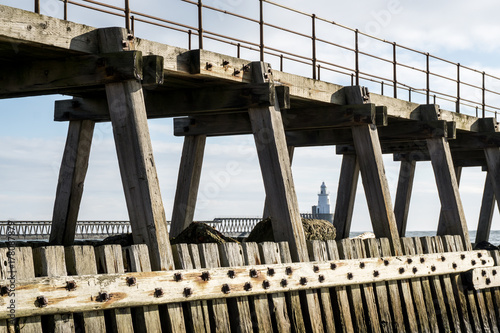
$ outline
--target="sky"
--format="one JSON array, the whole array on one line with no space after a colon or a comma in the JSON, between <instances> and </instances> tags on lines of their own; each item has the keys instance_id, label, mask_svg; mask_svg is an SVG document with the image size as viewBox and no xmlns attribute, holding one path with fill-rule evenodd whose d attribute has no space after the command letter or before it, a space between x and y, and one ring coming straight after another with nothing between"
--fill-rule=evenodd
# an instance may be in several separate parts
<instances>
[{"instance_id":1,"label":"sky","mask_svg":"<svg viewBox=\"0 0 500 333\"><path fill-rule=\"evenodd\" d=\"M470 1L407 1L399 0L325 1L275 0L277 2L368 33L382 39L392 41L493 74L500 75L500 66L497 61L500 50L500 26L496 14L500 9L500 2L484 0L471 5ZM68 124L53 121L54 100L71 98L67 96L46 96L40 97L0 100L0 220L51 220L58 175ZM195 220L210 220L216 217L256 217L262 214L265 194L253 138L249 136L208 138ZM102 123L96 127L79 220L128 220L110 123ZM296 148L292 169L301 213L308 213L317 202L317 194L323 181L328 187L332 209L334 209L341 161L334 147ZM148 121L166 215L170 220L183 140L173 136L173 120L168 118ZM407 230L436 230L440 205L430 162L418 163ZM196 7L179 0L158 1L148 0L129 0L133 10L197 26ZM485 175L480 168L464 169L460 190L469 229L476 229ZM204 21L206 29L258 42L258 26L226 17L222 14L212 13ZM265 44L310 56L310 40L291 37L267 27ZM294 14L285 14L266 3L265 21L310 34L310 19ZM139 37L187 48L186 35L137 23L135 34ZM69 20L98 27L123 25L123 19L98 14L72 6L69 10ZM258 0L204 0L207 5L258 18ZM368 231L372 229L360 179L357 193L352 226L352 231ZM352 35L325 23L317 23L317 37L332 40L343 45L352 45ZM385 169L394 203L399 167L389 155L384 157ZM352 56L320 45L318 52L320 57L352 63ZM41 0L42 14L62 18L61 2L56 0ZM390 51L384 44L360 39L363 50L386 56ZM31 10L34 6L31 0L0 0L0 4ZM362 63L362 70L379 70L381 75L393 75L383 65L367 60ZM207 41L204 48L236 56L236 49ZM311 68L285 62L285 71L310 76ZM423 66L425 58L402 52L401 58L416 67ZM348 78L324 72L321 79L340 84L348 84ZM258 53L242 50L242 57L251 61L258 60ZM421 86L422 77L409 73L408 81ZM433 63L435 70L450 73L455 69ZM500 219L496 209L492 229L500 229ZM491 88L500 90L500 82L487 82ZM454 89L437 81L435 88ZM270 56L267 60L276 68L279 62ZM379 93L379 87L366 82L372 91ZM122 0L105 2L122 7ZM452 106L443 101L442 108L453 110ZM471 98L477 98L477 92L471 92Z\"/></svg>"}]
</instances>

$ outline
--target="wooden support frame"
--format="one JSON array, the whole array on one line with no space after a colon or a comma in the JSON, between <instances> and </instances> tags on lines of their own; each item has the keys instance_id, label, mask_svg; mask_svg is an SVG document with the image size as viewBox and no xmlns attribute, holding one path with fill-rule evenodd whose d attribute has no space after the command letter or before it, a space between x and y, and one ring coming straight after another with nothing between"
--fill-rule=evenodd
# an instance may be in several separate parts
<instances>
[{"instance_id":1,"label":"wooden support frame","mask_svg":"<svg viewBox=\"0 0 500 333\"><path fill-rule=\"evenodd\" d=\"M411 161L402 161L400 166L400 170L395 202L394 206L394 210L396 221L398 228L398 232L401 237L405 237L408 216L415 173L416 165L416 161L415 160Z\"/></svg>"},{"instance_id":2,"label":"wooden support frame","mask_svg":"<svg viewBox=\"0 0 500 333\"><path fill-rule=\"evenodd\" d=\"M476 234L475 244L484 241L488 241L490 233L492 220L494 212L496 199L493 186L489 172L487 172L486 175L481 207L479 219Z\"/></svg>"},{"instance_id":3,"label":"wooden support frame","mask_svg":"<svg viewBox=\"0 0 500 333\"><path fill-rule=\"evenodd\" d=\"M278 103L273 106L262 108L252 108L248 110L251 122L266 193L267 198L273 198L270 202L270 210L273 215L273 231L275 241L288 241L293 261L309 261L307 247L296 196L286 142L282 118ZM255 83L267 82L272 82L272 73L269 65L262 62L253 62L251 66Z\"/></svg>"},{"instance_id":4,"label":"wooden support frame","mask_svg":"<svg viewBox=\"0 0 500 333\"><path fill-rule=\"evenodd\" d=\"M359 163L356 155L344 155L343 157L339 182L335 209L333 223L336 229L336 239L339 240L349 238L356 193L359 176Z\"/></svg>"},{"instance_id":5,"label":"wooden support frame","mask_svg":"<svg viewBox=\"0 0 500 333\"><path fill-rule=\"evenodd\" d=\"M88 120L82 121L73 121L69 123L68 134L60 171L53 212L51 232L49 243L55 245L72 245L74 241L77 221L89 159L95 122Z\"/></svg>"}]
</instances>

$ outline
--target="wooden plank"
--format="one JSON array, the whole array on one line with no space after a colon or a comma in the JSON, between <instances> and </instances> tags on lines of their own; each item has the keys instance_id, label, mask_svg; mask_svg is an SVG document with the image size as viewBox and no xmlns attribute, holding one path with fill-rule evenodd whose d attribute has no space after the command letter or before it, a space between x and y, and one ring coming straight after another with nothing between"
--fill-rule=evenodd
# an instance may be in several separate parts
<instances>
[{"instance_id":1,"label":"wooden plank","mask_svg":"<svg viewBox=\"0 0 500 333\"><path fill-rule=\"evenodd\" d=\"M229 332L231 326L227 303L225 299L214 299L210 302L212 306L211 309L213 312L211 319L214 323L214 332ZM199 244L199 250L202 267L207 268L213 268L221 266L218 247L216 243L207 243L205 244Z\"/></svg>"},{"instance_id":2,"label":"wooden plank","mask_svg":"<svg viewBox=\"0 0 500 333\"><path fill-rule=\"evenodd\" d=\"M187 329L191 332L199 333L210 332L210 322L208 312L208 306L206 301L195 301L187 303L186 307L187 318L192 319L187 321L188 326ZM188 244L178 244L172 246L176 268L179 269L191 269L195 268L195 260L191 258L190 250ZM199 263L199 257L197 257L199 266L196 268L201 268L201 263ZM199 254L197 250L195 254Z\"/></svg>"},{"instance_id":3,"label":"wooden plank","mask_svg":"<svg viewBox=\"0 0 500 333\"><path fill-rule=\"evenodd\" d=\"M339 240L349 237L351 226L356 192L359 176L359 165L356 155L344 155L342 159L342 163L338 189L333 223L336 229L336 239Z\"/></svg>"},{"instance_id":4,"label":"wooden plank","mask_svg":"<svg viewBox=\"0 0 500 333\"><path fill-rule=\"evenodd\" d=\"M446 223L441 225L441 229L438 230L438 235L460 235L466 249L472 249L464 212L458 187L458 183L448 143L446 139L442 138L440 139L431 139L427 140L427 145L431 156L432 164L438 189L442 210Z\"/></svg>"},{"instance_id":5,"label":"wooden plank","mask_svg":"<svg viewBox=\"0 0 500 333\"><path fill-rule=\"evenodd\" d=\"M401 237L404 237L406 232L407 221L410 205L411 195L412 191L416 165L416 161L402 161L401 163L398 184L395 201L394 208L394 212L398 229L398 232Z\"/></svg>"},{"instance_id":6,"label":"wooden plank","mask_svg":"<svg viewBox=\"0 0 500 333\"><path fill-rule=\"evenodd\" d=\"M263 179L267 197L272 197L270 209L274 216L272 220L274 237L275 241L289 241L292 258L296 262L303 262L308 260L307 248L295 190L282 120L279 105L272 107L250 109L249 113ZM251 63L257 83L272 80L272 76L268 72L266 63ZM268 79L263 79L265 73Z\"/></svg>"},{"instance_id":7,"label":"wooden plank","mask_svg":"<svg viewBox=\"0 0 500 333\"><path fill-rule=\"evenodd\" d=\"M290 332L291 328L291 325L287 309L286 299L284 293L280 292L280 293L271 294L270 297L273 306L271 307L273 315L273 324L275 326L274 330L278 332ZM281 263L279 244L270 242L259 243L259 248L260 256L262 260L263 264L277 264ZM268 275L267 280L268 281L270 277ZM262 283L264 284L265 279Z\"/></svg>"},{"instance_id":8,"label":"wooden plank","mask_svg":"<svg viewBox=\"0 0 500 333\"><path fill-rule=\"evenodd\" d=\"M151 306L147 306L131 309L134 325L134 332L161 332L160 314L158 308L155 304ZM147 247L143 244L138 244L127 247L123 249L126 256L130 271L135 272L151 272L151 266ZM169 316L170 322L169 320L170 327L178 328L185 331L183 315L181 318Z\"/></svg>"},{"instance_id":9,"label":"wooden plank","mask_svg":"<svg viewBox=\"0 0 500 333\"><path fill-rule=\"evenodd\" d=\"M485 178L485 183L484 188L480 213L478 224L476 232L476 236L475 243L477 244L483 241L488 241L490 234L492 220L494 212L495 204L495 196L492 182L488 171Z\"/></svg>"},{"instance_id":10,"label":"wooden plank","mask_svg":"<svg viewBox=\"0 0 500 333\"><path fill-rule=\"evenodd\" d=\"M253 332L252 327L252 321L249 301L247 297L238 297L227 301L230 318L237 318L237 320L233 319L231 323L232 325L232 331L243 332ZM219 251L221 259L221 263L223 267L244 266L244 260L242 248L238 243L226 243L224 244L219 244Z\"/></svg>"},{"instance_id":11,"label":"wooden plank","mask_svg":"<svg viewBox=\"0 0 500 333\"><path fill-rule=\"evenodd\" d=\"M414 303L417 315L419 331L424 332L428 331L439 332L439 329L437 325L437 320L435 316L434 307L432 301L432 294L428 295L424 295L422 285L420 279L411 279L410 282ZM414 242L412 238L402 238L401 241L405 255L414 255L416 254ZM411 268L412 263L409 263L408 269L416 269L415 267ZM429 302L426 302L425 296L430 296Z\"/></svg>"},{"instance_id":12,"label":"wooden plank","mask_svg":"<svg viewBox=\"0 0 500 333\"><path fill-rule=\"evenodd\" d=\"M335 317L334 312L332 306L332 300L330 294L330 290L327 288L320 288L319 293L321 304L321 310L322 320L324 324L325 332L335 332ZM310 261L316 261L325 262L329 260L326 242L322 241L313 240L308 242Z\"/></svg>"},{"instance_id":13,"label":"wooden plank","mask_svg":"<svg viewBox=\"0 0 500 333\"><path fill-rule=\"evenodd\" d=\"M74 241L80 204L83 193L83 186L87 171L95 122L91 121L73 121L69 123L67 139L60 170L53 213L51 231L49 242L55 245L72 245Z\"/></svg>"},{"instance_id":14,"label":"wooden plank","mask_svg":"<svg viewBox=\"0 0 500 333\"><path fill-rule=\"evenodd\" d=\"M142 87L139 81L130 80L120 83L106 84L106 93L112 121L113 130L122 180L130 221L132 226L134 243L139 244L144 243L148 245L153 270L169 270L174 268L173 259L167 229L167 224L160 191L148 127ZM123 41L128 39L126 29L117 28L99 29L100 47L102 52L117 52L123 50Z\"/></svg>"},{"instance_id":15,"label":"wooden plank","mask_svg":"<svg viewBox=\"0 0 500 333\"><path fill-rule=\"evenodd\" d=\"M408 331L413 332L418 332L417 317L415 313L414 305L410 288L408 281L403 280L396 283L388 283L390 297L391 299L391 303L395 302L396 303L401 302L400 304L404 304L404 309L401 305L401 311L405 313L406 327ZM386 238L381 238L380 243L381 255L383 255L385 260L387 260L385 256L391 256L391 249L389 240ZM402 303L399 299L402 298Z\"/></svg>"},{"instance_id":16,"label":"wooden plank","mask_svg":"<svg viewBox=\"0 0 500 333\"><path fill-rule=\"evenodd\" d=\"M373 230L377 238L386 237L389 239L395 255L401 255L402 251L397 228L396 221L392 205L387 179L384 168L381 149L376 127L371 125L352 127L354 141L364 188L372 223Z\"/></svg>"},{"instance_id":17,"label":"wooden plank","mask_svg":"<svg viewBox=\"0 0 500 333\"><path fill-rule=\"evenodd\" d=\"M179 172L173 209L170 231L171 237L176 237L193 222L194 215L202 168L206 140L206 136L202 135L184 137L184 144L179 168Z\"/></svg>"},{"instance_id":18,"label":"wooden plank","mask_svg":"<svg viewBox=\"0 0 500 333\"><path fill-rule=\"evenodd\" d=\"M125 269L121 245L102 245L104 246L95 247L95 253L98 271L100 273L106 273L110 274L115 273L124 273ZM132 317L130 308L117 308L105 312L105 316L110 325L112 330L116 332L134 332ZM99 292L106 291L110 296L111 292L107 289L102 288ZM126 282L122 288L130 288Z\"/></svg>"},{"instance_id":19,"label":"wooden plank","mask_svg":"<svg viewBox=\"0 0 500 333\"><path fill-rule=\"evenodd\" d=\"M263 332L267 333L273 331L273 328L271 316L271 311L269 311L270 301L269 303L267 295L256 295L250 298L252 306L252 312L256 315L253 319L253 327L255 332ZM245 260L245 265L260 265L261 263L259 250L259 246L255 243L251 243L243 242L241 246L242 246L243 253Z\"/></svg>"},{"instance_id":20,"label":"wooden plank","mask_svg":"<svg viewBox=\"0 0 500 333\"><path fill-rule=\"evenodd\" d=\"M405 327L403 314L400 299L396 297L395 302L390 302L388 290L386 283L380 282L375 284L375 288L380 318L381 332L405 332ZM380 244L378 240L374 238L369 238L364 240L368 257L375 258L381 258L380 248ZM397 292L397 283L393 282L395 285ZM391 318L391 313L393 314L393 318Z\"/></svg>"},{"instance_id":21,"label":"wooden plank","mask_svg":"<svg viewBox=\"0 0 500 333\"><path fill-rule=\"evenodd\" d=\"M63 276L67 275L65 260L64 247L60 246L47 246L33 249L33 259L36 276L45 276L50 277ZM42 317L42 326L44 331L46 330L57 333L58 332L64 333L69 332L75 332L73 316L70 312L63 314L56 314L53 316ZM51 299L47 299L50 305Z\"/></svg>"},{"instance_id":22,"label":"wooden plank","mask_svg":"<svg viewBox=\"0 0 500 333\"><path fill-rule=\"evenodd\" d=\"M97 268L94 248L91 246L72 246L65 248L65 256L67 271L68 275L93 275L97 274ZM101 309L100 311L95 311L79 313L75 313L73 314L76 326L81 328L83 332L106 332L104 313Z\"/></svg>"}]
</instances>

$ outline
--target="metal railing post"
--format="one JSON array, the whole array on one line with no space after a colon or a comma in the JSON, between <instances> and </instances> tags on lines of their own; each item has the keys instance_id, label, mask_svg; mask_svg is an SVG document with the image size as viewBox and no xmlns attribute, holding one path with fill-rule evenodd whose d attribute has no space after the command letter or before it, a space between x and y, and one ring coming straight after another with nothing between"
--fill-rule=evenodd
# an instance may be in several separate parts
<instances>
[{"instance_id":1,"label":"metal railing post","mask_svg":"<svg viewBox=\"0 0 500 333\"><path fill-rule=\"evenodd\" d=\"M409 102L411 102L411 101L412 93L411 95L412 91L412 89L410 86L409 91Z\"/></svg>"},{"instance_id":2,"label":"metal railing post","mask_svg":"<svg viewBox=\"0 0 500 333\"><path fill-rule=\"evenodd\" d=\"M191 50L192 48L192 31L190 28L188 31L188 50Z\"/></svg>"},{"instance_id":3,"label":"metal railing post","mask_svg":"<svg viewBox=\"0 0 500 333\"><path fill-rule=\"evenodd\" d=\"M429 53L426 53L426 103L429 104L430 104L430 58Z\"/></svg>"},{"instance_id":4,"label":"metal railing post","mask_svg":"<svg viewBox=\"0 0 500 333\"><path fill-rule=\"evenodd\" d=\"M129 33L131 31L130 26L130 11L129 0L125 0L125 6L124 10L125 18L125 27Z\"/></svg>"},{"instance_id":5,"label":"metal railing post","mask_svg":"<svg viewBox=\"0 0 500 333\"><path fill-rule=\"evenodd\" d=\"M131 31L132 35L135 35L135 18L132 14L130 17Z\"/></svg>"},{"instance_id":6,"label":"metal railing post","mask_svg":"<svg viewBox=\"0 0 500 333\"><path fill-rule=\"evenodd\" d=\"M239 42L237 45L237 58L240 58L241 56L241 45Z\"/></svg>"},{"instance_id":7,"label":"metal railing post","mask_svg":"<svg viewBox=\"0 0 500 333\"><path fill-rule=\"evenodd\" d=\"M485 78L486 74L483 70L482 75L482 117L485 118L485 105L486 107L485 98Z\"/></svg>"},{"instance_id":8,"label":"metal railing post","mask_svg":"<svg viewBox=\"0 0 500 333\"><path fill-rule=\"evenodd\" d=\"M260 18L259 24L260 32L260 46L259 44L260 50L260 61L264 61L264 26L263 7L263 0L259 0L260 6L259 10Z\"/></svg>"},{"instance_id":9,"label":"metal railing post","mask_svg":"<svg viewBox=\"0 0 500 333\"><path fill-rule=\"evenodd\" d=\"M203 5L202 0L198 0L198 29L199 45L199 49L203 49L203 9Z\"/></svg>"},{"instance_id":10,"label":"metal railing post","mask_svg":"<svg viewBox=\"0 0 500 333\"><path fill-rule=\"evenodd\" d=\"M317 78L316 71L316 66L317 62L316 55L316 15L314 14L313 13L311 17L312 19L312 65L313 75L313 79L315 79Z\"/></svg>"},{"instance_id":11,"label":"metal railing post","mask_svg":"<svg viewBox=\"0 0 500 333\"><path fill-rule=\"evenodd\" d=\"M394 94L394 98L397 98L397 60L396 56L397 52L397 45L394 41L393 46L393 82Z\"/></svg>"},{"instance_id":12,"label":"metal railing post","mask_svg":"<svg viewBox=\"0 0 500 333\"><path fill-rule=\"evenodd\" d=\"M284 58L282 53L280 56L280 71L283 71L283 60Z\"/></svg>"},{"instance_id":13,"label":"metal railing post","mask_svg":"<svg viewBox=\"0 0 500 333\"><path fill-rule=\"evenodd\" d=\"M456 108L456 112L459 113L460 113L460 77L460 63L457 63L457 93Z\"/></svg>"},{"instance_id":14,"label":"metal railing post","mask_svg":"<svg viewBox=\"0 0 500 333\"><path fill-rule=\"evenodd\" d=\"M320 80L321 80L320 78L321 70L321 66L319 63L317 66L317 79Z\"/></svg>"},{"instance_id":15,"label":"metal railing post","mask_svg":"<svg viewBox=\"0 0 500 333\"><path fill-rule=\"evenodd\" d=\"M34 5L34 9L35 13L40 14L40 0L35 0Z\"/></svg>"},{"instance_id":16,"label":"metal railing post","mask_svg":"<svg viewBox=\"0 0 500 333\"><path fill-rule=\"evenodd\" d=\"M64 20L68 20L68 13L67 8L68 10L67 6L68 8L68 3L67 1L69 0L65 0L63 1L64 3L64 17L63 15Z\"/></svg>"},{"instance_id":17,"label":"metal railing post","mask_svg":"<svg viewBox=\"0 0 500 333\"><path fill-rule=\"evenodd\" d=\"M381 84L381 95L384 95L384 81L382 81Z\"/></svg>"},{"instance_id":18,"label":"metal railing post","mask_svg":"<svg viewBox=\"0 0 500 333\"><path fill-rule=\"evenodd\" d=\"M359 84L359 42L358 44L359 31L357 28L355 31L355 67L356 83L357 87Z\"/></svg>"}]
</instances>

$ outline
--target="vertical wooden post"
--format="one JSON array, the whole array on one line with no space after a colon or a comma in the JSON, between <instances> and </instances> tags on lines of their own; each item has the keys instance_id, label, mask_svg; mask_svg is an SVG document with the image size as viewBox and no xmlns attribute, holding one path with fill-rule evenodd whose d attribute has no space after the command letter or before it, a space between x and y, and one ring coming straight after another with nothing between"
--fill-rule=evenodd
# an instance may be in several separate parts
<instances>
[{"instance_id":1,"label":"vertical wooden post","mask_svg":"<svg viewBox=\"0 0 500 333\"><path fill-rule=\"evenodd\" d=\"M438 189L442 210L444 217L444 223L439 226L438 235L457 235L461 236L464 246L468 250L472 249L464 212L459 192L457 178L453 163L449 146L446 138L434 138L432 139L427 139L427 144L430 155Z\"/></svg>"},{"instance_id":2,"label":"vertical wooden post","mask_svg":"<svg viewBox=\"0 0 500 333\"><path fill-rule=\"evenodd\" d=\"M410 204L412 190L415 172L416 165L416 161L412 160L412 161L401 161L400 171L397 190L394 209L396 221L398 228L398 232L401 237L405 236L407 224L407 220Z\"/></svg>"},{"instance_id":3,"label":"vertical wooden post","mask_svg":"<svg viewBox=\"0 0 500 333\"><path fill-rule=\"evenodd\" d=\"M272 216L273 215L270 209L271 209L270 206L269 199L270 198L266 197L265 202L263 213L263 219L265 219ZM287 146L290 161L290 165L292 165L295 148L294 146Z\"/></svg>"},{"instance_id":4,"label":"vertical wooden post","mask_svg":"<svg viewBox=\"0 0 500 333\"><path fill-rule=\"evenodd\" d=\"M488 148L484 150L487 162L488 170L488 177L490 182L493 189L494 197L496 197L497 202L497 206L500 212L500 148Z\"/></svg>"},{"instance_id":5,"label":"vertical wooden post","mask_svg":"<svg viewBox=\"0 0 500 333\"><path fill-rule=\"evenodd\" d=\"M135 243L144 243L148 245L153 270L169 270L174 269L173 257L168 234L166 221L153 154L147 121L147 116L141 82L134 80L108 84L105 87L113 130L124 191ZM100 52L115 52L133 48L133 41L128 41L127 30L120 28L99 29Z\"/></svg>"},{"instance_id":6,"label":"vertical wooden post","mask_svg":"<svg viewBox=\"0 0 500 333\"><path fill-rule=\"evenodd\" d=\"M193 222L194 215L201 174L206 138L205 134L196 136L185 136L183 150L180 165L177 185L173 209L172 220L170 230L170 236L176 237Z\"/></svg>"},{"instance_id":7,"label":"vertical wooden post","mask_svg":"<svg viewBox=\"0 0 500 333\"><path fill-rule=\"evenodd\" d=\"M443 230L446 230L446 225L445 214L444 214L442 209L441 208L440 213L438 226L438 230L442 230L442 232L446 232ZM454 168L457 181L458 187L460 186L460 182L462 173L462 167L456 167Z\"/></svg>"},{"instance_id":8,"label":"vertical wooden post","mask_svg":"<svg viewBox=\"0 0 500 333\"><path fill-rule=\"evenodd\" d=\"M351 226L354 205L359 176L359 165L356 155L346 155L343 156L338 188L335 211L334 216L333 223L336 229L336 239L341 240L349 237Z\"/></svg>"},{"instance_id":9,"label":"vertical wooden post","mask_svg":"<svg viewBox=\"0 0 500 333\"><path fill-rule=\"evenodd\" d=\"M483 195L482 199L482 203L480 213L477 229L475 242L476 244L483 241L488 241L490 233L492 220L494 211L495 197L493 186L490 176L488 171L486 175Z\"/></svg>"},{"instance_id":10,"label":"vertical wooden post","mask_svg":"<svg viewBox=\"0 0 500 333\"><path fill-rule=\"evenodd\" d=\"M274 199L270 201L270 208L273 215L273 229L275 241L288 241L293 261L308 262L307 246L301 220L291 169L287 148L285 132L277 99L274 106L249 109L249 113L260 165L267 197ZM272 82L272 74L268 70L268 65L261 62L255 62L251 64L256 83L262 83L268 80Z\"/></svg>"},{"instance_id":11,"label":"vertical wooden post","mask_svg":"<svg viewBox=\"0 0 500 333\"><path fill-rule=\"evenodd\" d=\"M89 120L81 121L70 121L66 143L60 170L59 177L54 206L50 239L50 244L68 246L73 244L75 236L76 226L83 191L84 183L87 171L95 122Z\"/></svg>"}]
</instances>

